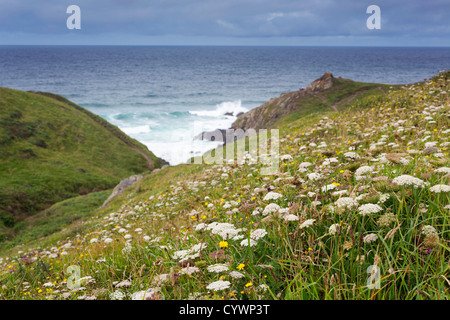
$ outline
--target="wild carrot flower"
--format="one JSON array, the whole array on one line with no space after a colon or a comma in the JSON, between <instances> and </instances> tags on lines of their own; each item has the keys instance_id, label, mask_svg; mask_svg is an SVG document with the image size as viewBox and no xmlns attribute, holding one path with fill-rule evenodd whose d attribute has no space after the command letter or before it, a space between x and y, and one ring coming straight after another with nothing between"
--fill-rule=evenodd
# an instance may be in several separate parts
<instances>
[{"instance_id":1,"label":"wild carrot flower","mask_svg":"<svg viewBox=\"0 0 450 320\"><path fill-rule=\"evenodd\" d=\"M378 238L378 236L376 234L372 233L367 235L363 238L364 243L368 243L376 241Z\"/></svg>"},{"instance_id":2,"label":"wild carrot flower","mask_svg":"<svg viewBox=\"0 0 450 320\"><path fill-rule=\"evenodd\" d=\"M430 188L430 192L438 193L445 192L450 192L450 186L441 184L437 184L439 185L435 185Z\"/></svg>"},{"instance_id":3,"label":"wild carrot flower","mask_svg":"<svg viewBox=\"0 0 450 320\"><path fill-rule=\"evenodd\" d=\"M312 224L317 220L313 219L309 219L305 221L300 225L300 227L301 229L307 227L314 225Z\"/></svg>"},{"instance_id":4,"label":"wild carrot flower","mask_svg":"<svg viewBox=\"0 0 450 320\"><path fill-rule=\"evenodd\" d=\"M383 209L379 205L375 204L368 203L368 204L361 205L358 209L359 213L363 215L377 213L382 211Z\"/></svg>"},{"instance_id":5,"label":"wild carrot flower","mask_svg":"<svg viewBox=\"0 0 450 320\"><path fill-rule=\"evenodd\" d=\"M229 288L231 284L231 282L227 281L219 280L209 284L206 288L207 289L213 291L219 291L224 290Z\"/></svg>"}]
</instances>

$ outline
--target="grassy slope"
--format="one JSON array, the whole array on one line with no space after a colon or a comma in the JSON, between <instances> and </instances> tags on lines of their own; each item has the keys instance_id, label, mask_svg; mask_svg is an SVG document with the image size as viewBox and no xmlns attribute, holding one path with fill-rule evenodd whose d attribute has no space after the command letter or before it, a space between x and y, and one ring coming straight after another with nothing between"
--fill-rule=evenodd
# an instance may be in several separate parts
<instances>
[{"instance_id":1,"label":"grassy slope","mask_svg":"<svg viewBox=\"0 0 450 320\"><path fill-rule=\"evenodd\" d=\"M133 174L149 170L147 160L129 146L137 148L153 160L156 168L162 163L143 145L125 135L117 128L89 112L59 96L44 93L38 94L4 88L0 88L0 233L0 237L11 235L14 224L26 217L48 207L54 203L77 195L111 188L123 178Z\"/></svg>"},{"instance_id":2,"label":"grassy slope","mask_svg":"<svg viewBox=\"0 0 450 320\"><path fill-rule=\"evenodd\" d=\"M179 165L149 175L112 202L110 207L92 212L100 218L87 220L87 228L78 228L79 235L70 239L72 249L61 247L69 242L60 236L52 248L37 254L34 246L21 247L22 253L3 259L0 294L9 299L60 299L62 293L71 291L61 277L69 265L80 264L82 276L92 276L97 280L80 292L72 292L71 299L87 294L106 300L114 290L113 281L131 280L131 287L119 289L128 294L141 290L141 286L156 289L167 299L185 299L190 295L202 299L444 299L450 298L448 275L450 254L449 237L448 193L432 193L429 187L440 183L448 185L448 177L433 170L450 166L448 158L450 72L426 83L384 95L357 100L352 107L341 112L319 113L287 123L282 127L280 154L292 156L292 160L282 162L278 175L260 176L261 165ZM268 233L253 247L242 246L241 240L226 239L207 230L197 231L200 223L226 222L243 229L239 232L247 240L250 230L263 229ZM182 273L184 265L172 256L179 250L186 250L199 243L206 243L200 257L190 258L199 270L191 276ZM343 196L357 199L358 204L380 203L381 212L361 216L356 208L340 211L336 209L336 201ZM289 221L256 213L255 209L263 209L273 201L297 217L298 221ZM417 189L394 185L390 180L403 174L413 175L431 184ZM367 268L375 263L381 269L380 289L367 289ZM205 268L219 262L244 275L241 279L226 272L218 273L210 272ZM407 161L402 164L381 161L384 153L401 153ZM220 279L230 281L230 287L216 292L207 289L207 285ZM370 165L374 171L364 179L355 177L355 169ZM438 153L422 154L426 142L437 141ZM321 188L332 183L345 195L323 192ZM270 187L283 196L276 200L263 199ZM351 160L343 155L354 147L361 158ZM308 180L307 173L318 172L324 176L318 181ZM423 227L429 225L436 229L436 233L426 237ZM325 159L335 157L339 163L330 166L324 165ZM364 242L364 236L374 234L379 238L373 242ZM299 171L299 163L312 162L305 172ZM20 256L38 259L32 263L14 258ZM223 256L211 257L218 249L223 250ZM52 281L56 287L50 289L42 284ZM337 225L337 233L330 232L330 225ZM305 227L303 222L314 219L312 225ZM390 195L386 201L379 202L384 195ZM113 239L110 245L103 241L108 238ZM131 240L126 240L125 234L132 235ZM259 285L268 285L265 292ZM50 272L42 272L43 265ZM324 142L326 147L316 147ZM167 275L168 281L160 280Z\"/></svg>"}]
</instances>

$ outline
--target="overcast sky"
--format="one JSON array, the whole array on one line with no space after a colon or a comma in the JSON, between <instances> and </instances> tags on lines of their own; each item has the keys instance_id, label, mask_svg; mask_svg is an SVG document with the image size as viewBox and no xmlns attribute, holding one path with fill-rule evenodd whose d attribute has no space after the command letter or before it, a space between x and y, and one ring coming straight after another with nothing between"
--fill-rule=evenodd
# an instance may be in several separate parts
<instances>
[{"instance_id":1,"label":"overcast sky","mask_svg":"<svg viewBox=\"0 0 450 320\"><path fill-rule=\"evenodd\" d=\"M0 0L0 44L107 44L130 45L311 45L328 46L450 46L450 0L265 0ZM81 10L81 30L69 30L66 25L66 20L71 15L66 12L68 5L78 5ZM367 29L366 22L370 15L365 11L370 5L378 5L381 10L381 29Z\"/></svg>"}]
</instances>

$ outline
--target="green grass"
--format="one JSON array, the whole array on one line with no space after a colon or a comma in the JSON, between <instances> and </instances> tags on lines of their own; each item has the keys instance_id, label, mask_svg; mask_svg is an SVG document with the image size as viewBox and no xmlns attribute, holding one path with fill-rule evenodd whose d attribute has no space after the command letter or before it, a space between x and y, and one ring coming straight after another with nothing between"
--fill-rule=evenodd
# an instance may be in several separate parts
<instances>
[{"instance_id":1,"label":"green grass","mask_svg":"<svg viewBox=\"0 0 450 320\"><path fill-rule=\"evenodd\" d=\"M49 208L19 222L14 227L14 231L17 235L10 241L5 241L0 244L0 250L6 252L10 249L18 250L22 246L26 246L35 245L44 246L52 244L59 240L63 240L70 236L74 236L79 231L82 223L88 221L95 217L93 215L100 207L110 194L112 190L104 190L106 191L95 192L82 196L72 198L56 203ZM83 226L82 231L86 230Z\"/></svg>"},{"instance_id":2,"label":"green grass","mask_svg":"<svg viewBox=\"0 0 450 320\"><path fill-rule=\"evenodd\" d=\"M127 136L117 128L91 113L59 96L49 94L24 92L0 87L0 240L14 238L14 225L27 217L47 208L54 203L68 198L114 187L120 180L133 174L149 171L147 159L131 148L136 148L153 160L154 168L159 167L164 163L152 154L145 146Z\"/></svg>"}]
</instances>

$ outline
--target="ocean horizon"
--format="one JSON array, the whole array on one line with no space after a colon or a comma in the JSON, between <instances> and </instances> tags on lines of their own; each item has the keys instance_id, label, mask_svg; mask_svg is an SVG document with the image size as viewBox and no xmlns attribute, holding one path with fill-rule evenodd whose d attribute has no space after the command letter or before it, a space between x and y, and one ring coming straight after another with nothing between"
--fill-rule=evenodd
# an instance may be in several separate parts
<instances>
[{"instance_id":1,"label":"ocean horizon","mask_svg":"<svg viewBox=\"0 0 450 320\"><path fill-rule=\"evenodd\" d=\"M164 159L173 165L185 162L192 156L200 154L219 143L193 141L193 137L203 131L229 128L239 112L246 112L283 93L297 90L308 85L326 72L331 72L334 76L358 81L391 84L406 84L421 81L450 68L450 47L324 47L270 46L128 46L107 45L70 46L0 45L0 86L27 91L44 91L58 94L99 115L145 145L157 156Z\"/></svg>"}]
</instances>

